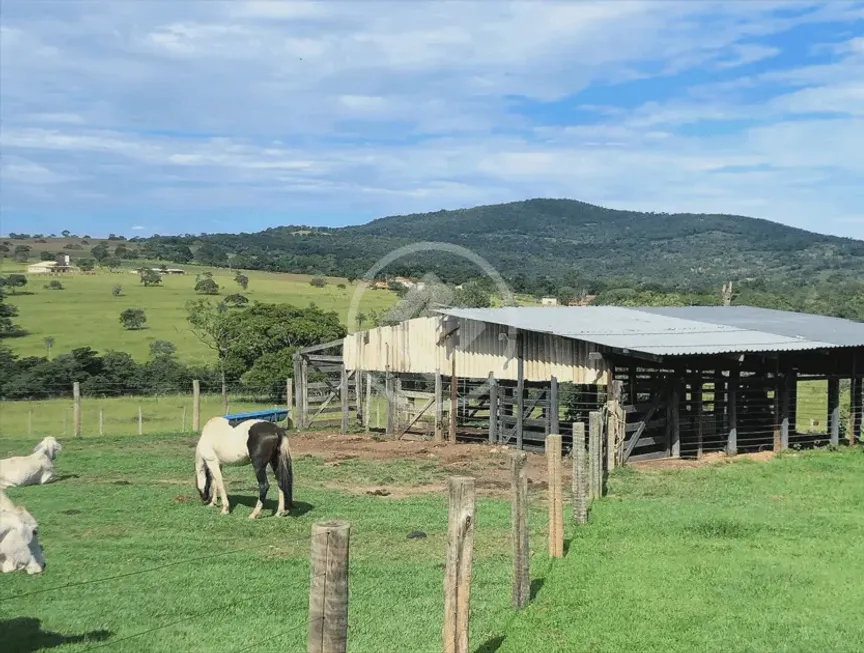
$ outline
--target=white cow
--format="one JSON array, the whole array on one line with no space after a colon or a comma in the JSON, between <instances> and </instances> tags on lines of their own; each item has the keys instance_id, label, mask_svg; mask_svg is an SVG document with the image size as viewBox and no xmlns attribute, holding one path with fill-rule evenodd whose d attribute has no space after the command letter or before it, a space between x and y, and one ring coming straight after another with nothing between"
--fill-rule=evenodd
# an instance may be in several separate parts
<instances>
[{"instance_id":1,"label":"white cow","mask_svg":"<svg viewBox=\"0 0 864 653\"><path fill-rule=\"evenodd\" d=\"M54 470L53 461L63 448L55 438L48 436L35 446L33 453L27 456L19 456L0 460L0 489L17 486L32 485L49 483L55 480L56 476Z\"/></svg>"},{"instance_id":2,"label":"white cow","mask_svg":"<svg viewBox=\"0 0 864 653\"><path fill-rule=\"evenodd\" d=\"M22 506L15 506L5 493L0 490L0 572L7 573L24 569L30 575L41 573L45 567L45 561L43 551L38 539L38 524L29 512Z\"/></svg>"}]
</instances>

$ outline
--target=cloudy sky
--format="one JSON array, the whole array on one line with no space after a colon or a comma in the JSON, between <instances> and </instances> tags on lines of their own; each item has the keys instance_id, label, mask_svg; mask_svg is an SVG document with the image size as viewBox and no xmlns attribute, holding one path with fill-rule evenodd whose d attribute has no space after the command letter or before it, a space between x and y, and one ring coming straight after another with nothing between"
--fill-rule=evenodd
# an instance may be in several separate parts
<instances>
[{"instance_id":1,"label":"cloudy sky","mask_svg":"<svg viewBox=\"0 0 864 653\"><path fill-rule=\"evenodd\" d=\"M335 2L304 3L173 0L48 1L2 0L0 118L2 231L61 231L138 234L253 230L277 224L351 224L386 215L542 197L568 197L617 208L662 211L717 212L753 215L825 233L864 238L864 2L687 1L519 2Z\"/></svg>"}]
</instances>

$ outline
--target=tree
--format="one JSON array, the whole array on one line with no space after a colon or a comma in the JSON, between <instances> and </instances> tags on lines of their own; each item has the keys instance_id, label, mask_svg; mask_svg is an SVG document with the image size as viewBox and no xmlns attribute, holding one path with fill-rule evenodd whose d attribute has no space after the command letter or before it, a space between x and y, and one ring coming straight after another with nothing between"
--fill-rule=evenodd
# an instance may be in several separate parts
<instances>
[{"instance_id":1,"label":"tree","mask_svg":"<svg viewBox=\"0 0 864 653\"><path fill-rule=\"evenodd\" d=\"M220 247L212 243L206 242L199 247L195 254L195 258L203 265L210 265L215 266L226 265L228 261L227 253Z\"/></svg>"},{"instance_id":2,"label":"tree","mask_svg":"<svg viewBox=\"0 0 864 653\"><path fill-rule=\"evenodd\" d=\"M121 296L122 292L122 286L119 284L115 284L112 288L112 295L116 297Z\"/></svg>"},{"instance_id":3,"label":"tree","mask_svg":"<svg viewBox=\"0 0 864 653\"><path fill-rule=\"evenodd\" d=\"M110 253L108 247L102 244L99 244L91 249L91 255L94 259L100 263L109 257Z\"/></svg>"},{"instance_id":4,"label":"tree","mask_svg":"<svg viewBox=\"0 0 864 653\"><path fill-rule=\"evenodd\" d=\"M26 245L17 245L14 250L13 255L13 260L20 263L26 263L29 258L29 254L31 250L30 246Z\"/></svg>"},{"instance_id":5,"label":"tree","mask_svg":"<svg viewBox=\"0 0 864 653\"><path fill-rule=\"evenodd\" d=\"M71 232L68 230L63 230L62 232L61 230L61 234L64 238L68 238L70 236Z\"/></svg>"},{"instance_id":6,"label":"tree","mask_svg":"<svg viewBox=\"0 0 864 653\"><path fill-rule=\"evenodd\" d=\"M8 275L5 280L5 286L8 287L13 295L16 294L16 288L22 288L27 285L27 277L23 274L16 274L18 273Z\"/></svg>"},{"instance_id":7,"label":"tree","mask_svg":"<svg viewBox=\"0 0 864 653\"><path fill-rule=\"evenodd\" d=\"M43 288L49 290L55 290L57 291L66 289L63 285L60 280L55 279L44 285Z\"/></svg>"},{"instance_id":8,"label":"tree","mask_svg":"<svg viewBox=\"0 0 864 653\"><path fill-rule=\"evenodd\" d=\"M240 286L243 291L247 291L249 280L247 276L238 271L235 275L234 280Z\"/></svg>"},{"instance_id":9,"label":"tree","mask_svg":"<svg viewBox=\"0 0 864 653\"><path fill-rule=\"evenodd\" d=\"M326 279L317 275L310 280L310 285L317 288L322 288L326 287L327 283Z\"/></svg>"},{"instance_id":10,"label":"tree","mask_svg":"<svg viewBox=\"0 0 864 653\"><path fill-rule=\"evenodd\" d=\"M176 348L171 342L163 340L156 340L150 343L149 349L150 357L152 360L163 358L173 358L176 352Z\"/></svg>"},{"instance_id":11,"label":"tree","mask_svg":"<svg viewBox=\"0 0 864 653\"><path fill-rule=\"evenodd\" d=\"M94 259L82 259L77 261L77 265L81 270L85 272L89 272L95 269L95 263Z\"/></svg>"},{"instance_id":12,"label":"tree","mask_svg":"<svg viewBox=\"0 0 864 653\"><path fill-rule=\"evenodd\" d=\"M346 289L346 284L342 283L338 283L340 284L337 284L337 288L340 289Z\"/></svg>"},{"instance_id":13,"label":"tree","mask_svg":"<svg viewBox=\"0 0 864 653\"><path fill-rule=\"evenodd\" d=\"M225 297L223 301L225 305L234 307L239 308L245 305L249 302L248 298L241 294L232 294Z\"/></svg>"},{"instance_id":14,"label":"tree","mask_svg":"<svg viewBox=\"0 0 864 653\"><path fill-rule=\"evenodd\" d=\"M108 270L114 271L118 269L122 266L122 261L114 255L103 260L101 264L110 269Z\"/></svg>"},{"instance_id":15,"label":"tree","mask_svg":"<svg viewBox=\"0 0 864 653\"><path fill-rule=\"evenodd\" d=\"M118 244L114 249L114 257L120 259L125 258L128 254L128 248L123 244Z\"/></svg>"},{"instance_id":16,"label":"tree","mask_svg":"<svg viewBox=\"0 0 864 653\"><path fill-rule=\"evenodd\" d=\"M219 285L211 278L205 278L197 282L195 286L195 291L201 294L212 295L217 295L219 292Z\"/></svg>"},{"instance_id":17,"label":"tree","mask_svg":"<svg viewBox=\"0 0 864 653\"><path fill-rule=\"evenodd\" d=\"M356 319L358 328L362 328L362 327L364 323L368 318L366 314L362 312L358 312L356 316Z\"/></svg>"},{"instance_id":18,"label":"tree","mask_svg":"<svg viewBox=\"0 0 864 653\"><path fill-rule=\"evenodd\" d=\"M44 251L40 251L40 260L43 261L51 261L55 260L55 256L52 252L46 251L42 250Z\"/></svg>"},{"instance_id":19,"label":"tree","mask_svg":"<svg viewBox=\"0 0 864 653\"><path fill-rule=\"evenodd\" d=\"M223 411L228 412L225 364L231 338L231 333L224 310L220 310L219 305L224 308L224 304L214 305L208 300L200 299L187 302L186 306L188 323L193 334L204 344L216 353L219 366L223 403Z\"/></svg>"},{"instance_id":20,"label":"tree","mask_svg":"<svg viewBox=\"0 0 864 653\"><path fill-rule=\"evenodd\" d=\"M51 351L54 345L55 341L54 337L49 337L44 338L43 342L46 348L47 357L50 361Z\"/></svg>"},{"instance_id":21,"label":"tree","mask_svg":"<svg viewBox=\"0 0 864 653\"><path fill-rule=\"evenodd\" d=\"M13 318L18 316L18 310L16 306L5 303L5 296L4 287L5 279L0 278L0 338L26 336L26 332L19 326L12 321Z\"/></svg>"},{"instance_id":22,"label":"tree","mask_svg":"<svg viewBox=\"0 0 864 653\"><path fill-rule=\"evenodd\" d=\"M486 308L492 306L492 300L491 293L479 282L473 280L463 284L461 288L457 289L454 294L453 301L454 306L466 308Z\"/></svg>"},{"instance_id":23,"label":"tree","mask_svg":"<svg viewBox=\"0 0 864 653\"><path fill-rule=\"evenodd\" d=\"M162 278L159 273L149 268L140 268L138 271L140 282L146 287L158 285L162 284Z\"/></svg>"},{"instance_id":24,"label":"tree","mask_svg":"<svg viewBox=\"0 0 864 653\"><path fill-rule=\"evenodd\" d=\"M146 316L143 309L133 308L127 308L121 312L119 319L124 328L128 330L137 330L142 328L146 322Z\"/></svg>"}]
</instances>

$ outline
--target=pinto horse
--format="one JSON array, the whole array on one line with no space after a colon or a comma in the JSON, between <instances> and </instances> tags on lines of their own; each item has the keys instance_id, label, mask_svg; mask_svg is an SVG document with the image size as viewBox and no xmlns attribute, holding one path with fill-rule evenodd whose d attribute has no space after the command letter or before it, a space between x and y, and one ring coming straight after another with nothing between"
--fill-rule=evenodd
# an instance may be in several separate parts
<instances>
[{"instance_id":1,"label":"pinto horse","mask_svg":"<svg viewBox=\"0 0 864 653\"><path fill-rule=\"evenodd\" d=\"M225 417L217 416L207 421L202 430L195 453L196 486L203 502L211 506L217 506L219 493L222 499L222 515L230 513L230 507L221 472L220 465L243 466L251 462L259 485L259 498L249 519L256 519L260 513L269 490L267 464L271 466L277 482L279 492L277 516L286 516L293 506L293 474L291 454L286 431L276 424L265 420L245 420L233 428Z\"/></svg>"}]
</instances>

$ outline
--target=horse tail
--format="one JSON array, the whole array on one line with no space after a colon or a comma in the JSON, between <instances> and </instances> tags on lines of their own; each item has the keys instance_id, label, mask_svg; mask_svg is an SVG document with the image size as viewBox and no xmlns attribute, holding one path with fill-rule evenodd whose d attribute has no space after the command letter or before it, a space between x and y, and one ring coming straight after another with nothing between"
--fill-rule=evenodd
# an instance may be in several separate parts
<instances>
[{"instance_id":1,"label":"horse tail","mask_svg":"<svg viewBox=\"0 0 864 653\"><path fill-rule=\"evenodd\" d=\"M279 436L279 443L277 455L277 459L276 474L279 486L285 497L285 506L286 510L290 510L293 506L293 472L292 457L287 434L286 432L280 429Z\"/></svg>"},{"instance_id":2,"label":"horse tail","mask_svg":"<svg viewBox=\"0 0 864 653\"><path fill-rule=\"evenodd\" d=\"M209 503L212 498L212 494L214 490L213 483L213 478L209 468L199 450L196 449L195 463L196 475L196 486L203 503ZM201 478L203 475L203 485L200 476Z\"/></svg>"}]
</instances>

